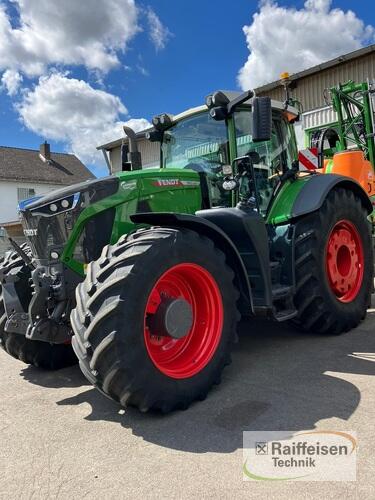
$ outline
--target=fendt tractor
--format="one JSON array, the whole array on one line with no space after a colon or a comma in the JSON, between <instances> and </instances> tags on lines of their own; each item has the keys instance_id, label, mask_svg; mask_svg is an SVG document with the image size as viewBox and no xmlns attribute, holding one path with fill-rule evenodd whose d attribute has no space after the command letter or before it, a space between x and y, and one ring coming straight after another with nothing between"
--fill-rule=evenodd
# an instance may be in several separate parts
<instances>
[{"instance_id":1,"label":"fendt tractor","mask_svg":"<svg viewBox=\"0 0 375 500\"><path fill-rule=\"evenodd\" d=\"M218 383L236 340L236 325L242 316L262 316L278 322L290 321L300 329L319 334L339 334L355 327L365 317L373 284L371 225L372 202L358 172L370 166L362 151L349 151L357 163L340 176L340 158L347 146L341 141L345 131L327 132L317 140L323 153L329 138L333 159L323 160L320 171L300 171L293 123L300 114L289 102L275 102L249 91L242 93L218 91L206 97L206 104L175 116L164 114L154 117L148 140L160 142L161 168L142 169L136 142L128 128L130 146L121 173L77 184L21 203L19 209L27 242L21 247L11 240L15 251L6 255L1 265L1 343L8 354L41 368L56 369L79 361L82 372L101 392L122 404L165 412L185 408L193 401L205 398L212 385ZM353 127L363 141L370 141L366 129ZM361 101L369 91L360 87Z\"/></svg>"}]
</instances>

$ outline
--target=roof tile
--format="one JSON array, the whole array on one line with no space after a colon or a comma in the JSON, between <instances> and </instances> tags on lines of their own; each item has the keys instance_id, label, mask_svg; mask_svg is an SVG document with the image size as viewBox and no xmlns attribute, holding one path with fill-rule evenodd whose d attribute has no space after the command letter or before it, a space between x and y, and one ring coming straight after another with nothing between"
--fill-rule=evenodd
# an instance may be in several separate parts
<instances>
[{"instance_id":1,"label":"roof tile","mask_svg":"<svg viewBox=\"0 0 375 500\"><path fill-rule=\"evenodd\" d=\"M51 152L52 163L46 163L41 160L39 156L39 150L24 149L11 147L0 146L0 180L11 181L25 181L47 183L59 185L68 185L83 181L95 177L79 159L74 154L58 153Z\"/></svg>"}]
</instances>

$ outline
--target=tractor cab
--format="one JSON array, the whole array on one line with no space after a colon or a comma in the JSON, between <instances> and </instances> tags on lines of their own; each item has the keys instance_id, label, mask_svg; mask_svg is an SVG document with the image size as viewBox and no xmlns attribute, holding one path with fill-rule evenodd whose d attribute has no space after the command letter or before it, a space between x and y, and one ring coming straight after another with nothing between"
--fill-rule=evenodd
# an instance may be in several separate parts
<instances>
[{"instance_id":1,"label":"tractor cab","mask_svg":"<svg viewBox=\"0 0 375 500\"><path fill-rule=\"evenodd\" d=\"M241 200L252 198L255 210L265 216L269 210L271 201L280 183L280 177L293 167L293 162L297 157L297 148L291 122L299 117L297 110L289 108L287 113L282 104L265 98L244 99L242 94L231 92L218 92L231 100L242 96L243 101L229 114L223 117L213 113L214 106L203 106L189 110L177 116L163 115L154 118L154 125L158 132L156 136L161 143L161 167L188 169L195 171L206 181L206 208L235 206ZM266 136L254 137L254 123L261 121L267 126ZM268 105L254 115L252 100L266 100ZM155 138L150 134L150 140ZM252 177L249 185L249 177Z\"/></svg>"}]
</instances>

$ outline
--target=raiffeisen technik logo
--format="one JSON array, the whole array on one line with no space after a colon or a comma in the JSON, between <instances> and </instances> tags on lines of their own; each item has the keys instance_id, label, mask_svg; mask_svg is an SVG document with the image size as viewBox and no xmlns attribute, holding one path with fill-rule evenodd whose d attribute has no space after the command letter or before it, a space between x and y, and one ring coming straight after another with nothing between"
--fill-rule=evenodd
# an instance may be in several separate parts
<instances>
[{"instance_id":1,"label":"raiffeisen technik logo","mask_svg":"<svg viewBox=\"0 0 375 500\"><path fill-rule=\"evenodd\" d=\"M270 431L244 432L244 451L243 474L244 480L251 480L276 481L285 480L326 481L356 481L356 460L357 440L354 432L315 430L295 434L291 431Z\"/></svg>"}]
</instances>

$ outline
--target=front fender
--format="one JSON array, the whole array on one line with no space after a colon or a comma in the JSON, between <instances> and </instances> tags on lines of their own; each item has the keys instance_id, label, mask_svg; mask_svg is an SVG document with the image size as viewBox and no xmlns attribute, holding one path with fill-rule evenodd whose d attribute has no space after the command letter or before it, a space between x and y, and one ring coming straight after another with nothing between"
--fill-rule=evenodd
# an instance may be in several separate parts
<instances>
[{"instance_id":1,"label":"front fender","mask_svg":"<svg viewBox=\"0 0 375 500\"><path fill-rule=\"evenodd\" d=\"M231 239L220 227L208 220L202 217L194 215L176 213L156 212L150 213L139 213L129 216L133 223L160 226L164 226L189 229L194 231L213 240L216 245L225 253L227 262L236 274L235 282L241 294L241 304L240 302L241 313L246 314L250 312L254 312L251 286L248 277L245 265L239 252Z\"/></svg>"}]
</instances>

